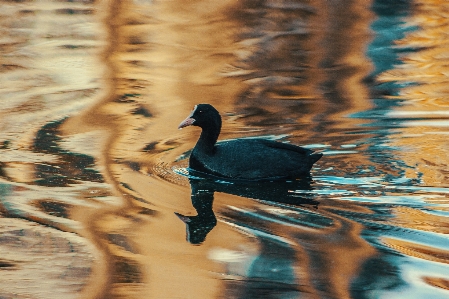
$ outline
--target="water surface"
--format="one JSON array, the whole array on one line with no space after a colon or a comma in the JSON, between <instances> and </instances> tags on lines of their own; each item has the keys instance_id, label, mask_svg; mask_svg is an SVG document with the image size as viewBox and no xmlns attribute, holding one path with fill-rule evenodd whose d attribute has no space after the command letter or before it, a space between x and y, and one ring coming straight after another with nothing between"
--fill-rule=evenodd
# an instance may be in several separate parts
<instances>
[{"instance_id":1,"label":"water surface","mask_svg":"<svg viewBox=\"0 0 449 299\"><path fill-rule=\"evenodd\" d=\"M295 1L1 1L0 24L0 101L0 298L207 298L445 298L449 295L448 180L449 134L447 4L436 1ZM305 146L323 152L325 156L313 167L310 178L292 182L236 184L190 177L186 174L187 158L199 135L198 128L176 129L195 104L202 102L212 103L223 115L222 139L259 136Z\"/></svg>"}]
</instances>

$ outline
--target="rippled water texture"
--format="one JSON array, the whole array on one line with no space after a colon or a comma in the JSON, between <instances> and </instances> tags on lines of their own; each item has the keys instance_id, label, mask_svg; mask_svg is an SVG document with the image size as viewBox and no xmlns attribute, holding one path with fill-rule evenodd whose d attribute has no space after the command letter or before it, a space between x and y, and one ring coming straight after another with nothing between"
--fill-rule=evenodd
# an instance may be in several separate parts
<instances>
[{"instance_id":1,"label":"rippled water texture","mask_svg":"<svg viewBox=\"0 0 449 299\"><path fill-rule=\"evenodd\" d=\"M280 1L116 1L0 1L0 298L449 298L449 290L449 78L449 6L447 1L429 0L324 1L316 0ZM238 183L215 182L187 176L187 156L200 134L197 128L176 129L195 104L202 102L212 103L223 115L222 139L259 136L305 146L325 153L312 170L311 177L292 182Z\"/></svg>"}]
</instances>

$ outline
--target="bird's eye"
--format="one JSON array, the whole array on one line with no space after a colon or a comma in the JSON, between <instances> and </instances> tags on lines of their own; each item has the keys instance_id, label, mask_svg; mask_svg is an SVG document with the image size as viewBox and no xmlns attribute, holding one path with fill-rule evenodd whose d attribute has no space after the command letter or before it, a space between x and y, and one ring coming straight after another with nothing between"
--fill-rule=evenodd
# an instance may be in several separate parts
<instances>
[{"instance_id":1,"label":"bird's eye","mask_svg":"<svg viewBox=\"0 0 449 299\"><path fill-rule=\"evenodd\" d=\"M197 112L201 113L204 111L201 110Z\"/></svg>"}]
</instances>

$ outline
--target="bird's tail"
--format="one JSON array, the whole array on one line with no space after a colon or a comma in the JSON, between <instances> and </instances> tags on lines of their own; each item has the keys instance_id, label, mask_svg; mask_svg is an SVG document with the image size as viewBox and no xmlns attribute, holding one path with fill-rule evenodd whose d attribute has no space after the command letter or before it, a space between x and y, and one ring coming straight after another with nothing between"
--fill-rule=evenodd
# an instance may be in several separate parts
<instances>
[{"instance_id":1,"label":"bird's tail","mask_svg":"<svg viewBox=\"0 0 449 299\"><path fill-rule=\"evenodd\" d=\"M314 153L308 156L309 158L310 165L312 165L320 159L323 155L322 153Z\"/></svg>"}]
</instances>

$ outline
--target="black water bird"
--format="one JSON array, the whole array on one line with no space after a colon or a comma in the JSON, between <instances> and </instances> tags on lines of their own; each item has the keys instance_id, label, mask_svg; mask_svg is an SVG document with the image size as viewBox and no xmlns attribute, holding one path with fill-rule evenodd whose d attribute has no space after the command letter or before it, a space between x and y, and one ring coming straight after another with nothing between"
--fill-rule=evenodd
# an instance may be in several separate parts
<instances>
[{"instance_id":1,"label":"black water bird","mask_svg":"<svg viewBox=\"0 0 449 299\"><path fill-rule=\"evenodd\" d=\"M311 150L290 144L258 138L244 138L217 142L222 123L220 115L216 109L210 104L197 104L191 113L178 127L180 129L191 125L201 127L202 132L190 156L189 168L204 174L232 180L251 180L249 181L288 179L299 178L308 175L313 164L322 157L322 153L315 153Z\"/></svg>"}]
</instances>

